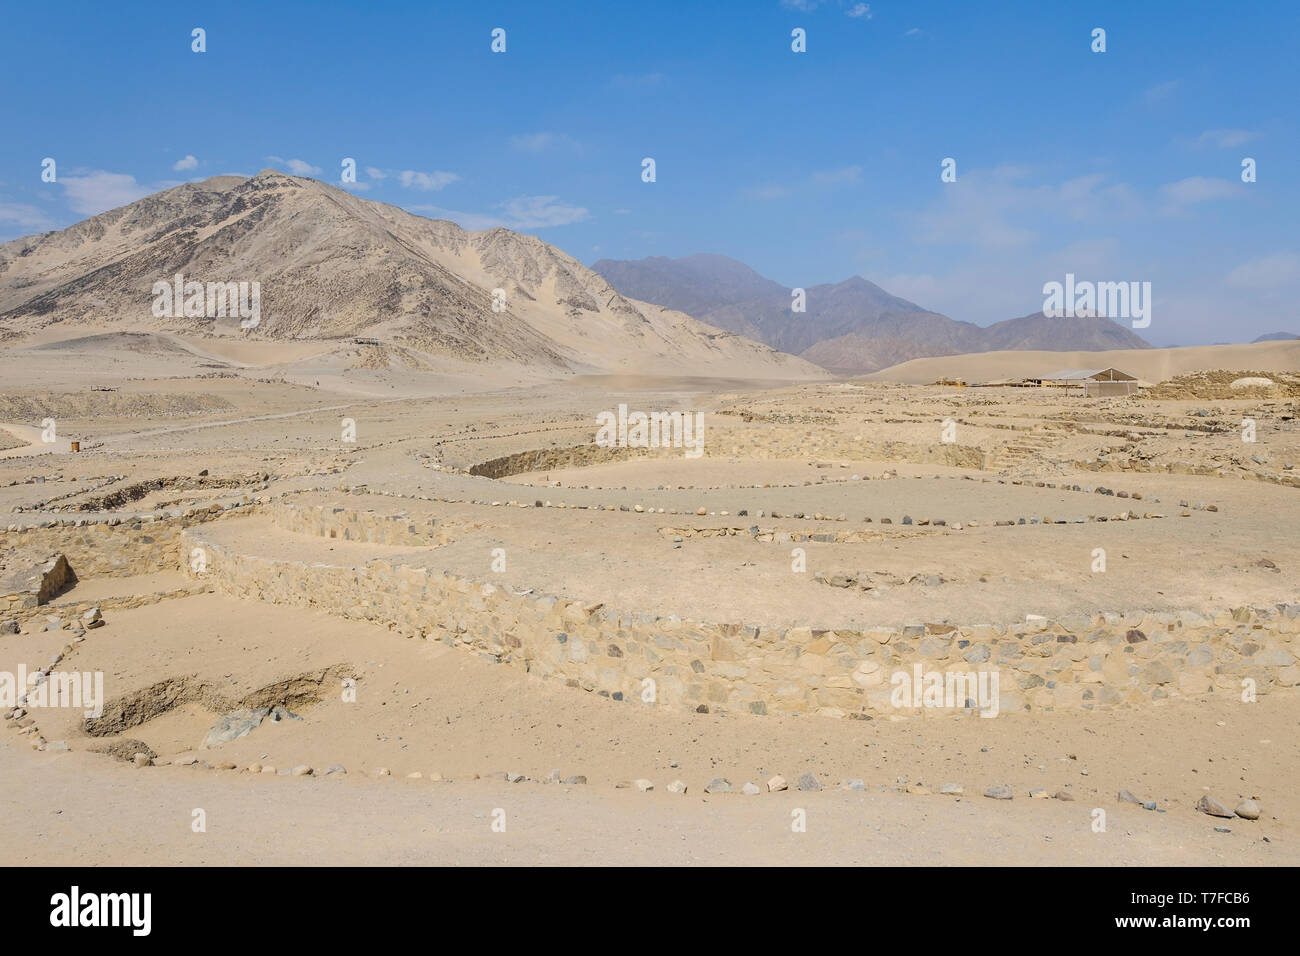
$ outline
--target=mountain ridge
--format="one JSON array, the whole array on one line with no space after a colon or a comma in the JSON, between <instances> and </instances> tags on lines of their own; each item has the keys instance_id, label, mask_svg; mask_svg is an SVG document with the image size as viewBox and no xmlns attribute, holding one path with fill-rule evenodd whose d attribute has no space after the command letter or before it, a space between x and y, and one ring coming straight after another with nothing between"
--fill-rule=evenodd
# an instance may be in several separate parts
<instances>
[{"instance_id":1,"label":"mountain ridge","mask_svg":"<svg viewBox=\"0 0 1300 956\"><path fill-rule=\"evenodd\" d=\"M251 338L344 340L363 335L469 364L501 361L532 366L557 375L596 371L648 371L677 374L734 374L796 379L824 377L824 372L808 363L665 307L630 300L577 260L538 238L500 228L469 232L451 221L428 219L314 180L266 169L251 178L219 177L173 187L59 230L0 244L0 338L27 333L58 322L149 330L232 333L236 320L161 317L151 314L153 284L180 275L195 282L259 282L262 321L241 333Z\"/></svg>"},{"instance_id":2,"label":"mountain ridge","mask_svg":"<svg viewBox=\"0 0 1300 956\"><path fill-rule=\"evenodd\" d=\"M983 327L951 318L896 296L861 276L804 289L806 313L792 312L792 290L766 278L739 261L717 254L697 254L676 259L654 257L638 260L599 260L591 266L623 294L689 311L701 320L790 352L837 373L861 374L924 357L1015 349L1094 350L1153 347L1141 337L1109 319L1093 317L1055 319L1036 312ZM726 279L710 284L710 268L726 274Z\"/></svg>"}]
</instances>

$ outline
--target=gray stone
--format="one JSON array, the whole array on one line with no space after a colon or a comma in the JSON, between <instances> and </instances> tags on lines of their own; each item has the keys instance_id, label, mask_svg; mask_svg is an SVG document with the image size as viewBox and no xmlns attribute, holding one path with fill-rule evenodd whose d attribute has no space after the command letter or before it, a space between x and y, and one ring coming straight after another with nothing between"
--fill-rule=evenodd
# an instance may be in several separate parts
<instances>
[{"instance_id":1,"label":"gray stone","mask_svg":"<svg viewBox=\"0 0 1300 956\"><path fill-rule=\"evenodd\" d=\"M1120 790L1117 795L1117 800L1122 803L1142 804L1140 803L1144 802L1127 790Z\"/></svg>"},{"instance_id":2,"label":"gray stone","mask_svg":"<svg viewBox=\"0 0 1300 956\"><path fill-rule=\"evenodd\" d=\"M742 786L742 792L747 795L756 795L761 792L759 787L752 782L748 782Z\"/></svg>"},{"instance_id":3,"label":"gray stone","mask_svg":"<svg viewBox=\"0 0 1300 956\"><path fill-rule=\"evenodd\" d=\"M986 789L984 796L992 799L1003 800L1009 800L1013 799L1013 793L1010 787L1002 785L994 785Z\"/></svg>"},{"instance_id":4,"label":"gray stone","mask_svg":"<svg viewBox=\"0 0 1300 956\"><path fill-rule=\"evenodd\" d=\"M250 733L258 727L270 712L270 708L260 707L258 708L242 708L220 717L206 736L201 748L206 749L237 739Z\"/></svg>"},{"instance_id":5,"label":"gray stone","mask_svg":"<svg viewBox=\"0 0 1300 956\"><path fill-rule=\"evenodd\" d=\"M1237 817L1249 820L1257 820L1261 813L1261 809L1257 801L1253 799L1247 799L1239 803L1234 812Z\"/></svg>"},{"instance_id":6,"label":"gray stone","mask_svg":"<svg viewBox=\"0 0 1300 956\"><path fill-rule=\"evenodd\" d=\"M945 783L940 789L939 794L944 795L960 796L964 793L964 789L960 784L954 783Z\"/></svg>"},{"instance_id":7,"label":"gray stone","mask_svg":"<svg viewBox=\"0 0 1300 956\"><path fill-rule=\"evenodd\" d=\"M715 777L705 787L705 793L729 793L734 792L734 787L727 779L720 777Z\"/></svg>"},{"instance_id":8,"label":"gray stone","mask_svg":"<svg viewBox=\"0 0 1300 956\"><path fill-rule=\"evenodd\" d=\"M587 778L583 775L571 775L563 780L564 785L583 785L587 784Z\"/></svg>"},{"instance_id":9,"label":"gray stone","mask_svg":"<svg viewBox=\"0 0 1300 956\"><path fill-rule=\"evenodd\" d=\"M685 794L687 791L687 786L682 780L675 780L666 786L666 788L669 793L678 794Z\"/></svg>"},{"instance_id":10,"label":"gray stone","mask_svg":"<svg viewBox=\"0 0 1300 956\"><path fill-rule=\"evenodd\" d=\"M1202 796L1196 805L1196 809L1206 814L1224 818L1231 818L1235 815L1225 805L1212 796L1207 794Z\"/></svg>"},{"instance_id":11,"label":"gray stone","mask_svg":"<svg viewBox=\"0 0 1300 956\"><path fill-rule=\"evenodd\" d=\"M815 774L811 772L803 773L798 779L797 784L797 789L801 791L819 791L823 788Z\"/></svg>"}]
</instances>

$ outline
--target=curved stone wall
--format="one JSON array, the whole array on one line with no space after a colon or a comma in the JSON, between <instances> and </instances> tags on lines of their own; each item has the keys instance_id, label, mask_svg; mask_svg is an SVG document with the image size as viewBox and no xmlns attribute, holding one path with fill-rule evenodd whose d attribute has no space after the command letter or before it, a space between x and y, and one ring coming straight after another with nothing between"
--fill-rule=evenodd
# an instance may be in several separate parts
<instances>
[{"instance_id":1,"label":"curved stone wall","mask_svg":"<svg viewBox=\"0 0 1300 956\"><path fill-rule=\"evenodd\" d=\"M404 634L471 649L493 660L619 700L657 704L689 710L759 714L782 711L864 719L964 711L965 700L937 707L897 706L896 687L938 675L997 674L996 712L1004 715L1063 707L1085 709L1142 706L1170 698L1214 694L1275 693L1300 685L1296 636L1300 628L1300 603L1228 610L1210 619L1193 612L1116 614L1014 625L917 624L899 628L825 630L683 620L671 615L625 614L603 604L586 604L376 559L358 568L275 560L233 552L197 527L184 530L185 548L205 547L209 565L198 577L223 594L320 609L332 614L385 624ZM385 519L360 512L359 524Z\"/></svg>"}]
</instances>

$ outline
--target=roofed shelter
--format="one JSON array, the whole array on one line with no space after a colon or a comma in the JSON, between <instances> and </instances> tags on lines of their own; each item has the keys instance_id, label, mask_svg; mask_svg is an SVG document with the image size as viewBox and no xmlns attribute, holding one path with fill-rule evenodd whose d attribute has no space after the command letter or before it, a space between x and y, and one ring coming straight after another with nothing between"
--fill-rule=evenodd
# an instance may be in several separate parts
<instances>
[{"instance_id":1,"label":"roofed shelter","mask_svg":"<svg viewBox=\"0 0 1300 956\"><path fill-rule=\"evenodd\" d=\"M1051 387L1076 389L1088 397L1109 397L1135 394L1141 387L1137 377L1112 367L1101 369L1066 369L1035 377L1029 380L1042 387Z\"/></svg>"}]
</instances>

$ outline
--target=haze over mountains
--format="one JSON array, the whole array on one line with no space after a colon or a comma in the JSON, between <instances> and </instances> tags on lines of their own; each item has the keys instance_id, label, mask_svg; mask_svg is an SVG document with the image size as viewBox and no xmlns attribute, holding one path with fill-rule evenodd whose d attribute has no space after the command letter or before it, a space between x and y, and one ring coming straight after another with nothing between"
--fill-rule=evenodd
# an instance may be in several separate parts
<instances>
[{"instance_id":1,"label":"haze over mountains","mask_svg":"<svg viewBox=\"0 0 1300 956\"><path fill-rule=\"evenodd\" d=\"M840 373L867 373L916 358L998 350L1096 350L1150 348L1150 344L1125 327L1103 317L1051 318L1038 313L981 327L929 311L856 276L839 283L806 288L806 313L792 312L792 290L762 276L744 264L723 255L699 254L675 259L652 257L639 260L600 260L591 267L625 295L684 311L710 324L760 341Z\"/></svg>"},{"instance_id":2,"label":"haze over mountains","mask_svg":"<svg viewBox=\"0 0 1300 956\"><path fill-rule=\"evenodd\" d=\"M476 232L359 197L321 182L267 170L251 178L217 177L163 191L64 229L0 244L0 339L46 328L54 323L129 331L214 332L260 339L352 342L359 335L391 345L406 362L419 364L430 356L470 364L505 363L559 376L574 372L613 371L793 379L825 377L823 371L803 361L666 308L628 300L589 268L539 239L500 228ZM237 319L155 317L153 285L178 275L195 282L260 282L261 318L257 328L241 330ZM494 289L505 291L504 311L494 311Z\"/></svg>"}]
</instances>

